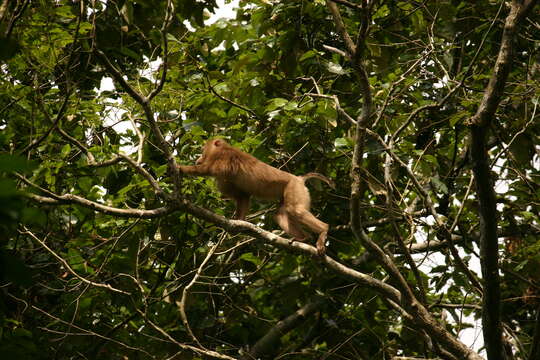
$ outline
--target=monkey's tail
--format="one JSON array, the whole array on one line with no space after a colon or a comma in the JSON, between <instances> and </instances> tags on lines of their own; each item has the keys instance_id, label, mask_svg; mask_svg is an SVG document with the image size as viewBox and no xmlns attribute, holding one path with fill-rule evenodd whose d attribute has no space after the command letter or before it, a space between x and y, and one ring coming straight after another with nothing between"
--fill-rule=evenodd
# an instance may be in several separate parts
<instances>
[{"instance_id":1,"label":"monkey's tail","mask_svg":"<svg viewBox=\"0 0 540 360\"><path fill-rule=\"evenodd\" d=\"M323 175L318 173L312 172L311 172L298 177L301 177L304 181L309 179L312 178L316 178L324 182L333 189L335 189L335 185L334 181Z\"/></svg>"}]
</instances>

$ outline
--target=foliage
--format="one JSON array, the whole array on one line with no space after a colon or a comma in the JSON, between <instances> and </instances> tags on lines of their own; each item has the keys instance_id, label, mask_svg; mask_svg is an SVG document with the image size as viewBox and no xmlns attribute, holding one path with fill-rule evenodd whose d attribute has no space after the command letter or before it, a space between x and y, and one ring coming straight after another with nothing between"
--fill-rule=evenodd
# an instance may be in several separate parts
<instances>
[{"instance_id":1,"label":"foliage","mask_svg":"<svg viewBox=\"0 0 540 360\"><path fill-rule=\"evenodd\" d=\"M277 324L289 324L258 357L390 359L395 356L440 357L453 359L449 345L429 331L429 321L415 317L406 289L455 341L482 316L482 302L479 242L485 235L472 169L470 121L481 104L498 55L509 8L504 1L429 1L240 1L235 19L204 23L217 6L214 0L145 1L117 0L107 2L18 0L0 5L0 226L0 277L3 296L0 300L0 354L16 359L65 358L245 358ZM532 359L540 349L540 259L538 105L540 90L540 18L536 8L522 24L514 40L513 64L495 116L491 120L487 149L497 204L497 221L502 320L505 343L516 359ZM327 255L343 265L341 271L303 244L274 241L268 233L203 212L201 206L225 217L233 213L232 205L221 198L210 178L179 178L166 154L171 152L178 163L194 163L206 138L220 136L266 162L298 175L316 170L336 180L336 191L310 182L314 213L331 226ZM362 150L357 133L367 96L358 68L366 71L374 106ZM276 206L254 201L249 221L264 230L278 229L271 216ZM358 58L351 58L328 3L337 4L346 30L357 44ZM355 196L360 197L362 227L370 241L360 236L349 213ZM396 289L402 302L398 304L380 284ZM362 178L357 195L353 192L355 172ZM113 77L115 88L102 90L102 84ZM347 271L365 274L367 281L347 275ZM361 35L366 23L370 28L364 43ZM355 151L362 168L354 170ZM368 245L372 243L382 249L380 255Z\"/></svg>"}]
</instances>

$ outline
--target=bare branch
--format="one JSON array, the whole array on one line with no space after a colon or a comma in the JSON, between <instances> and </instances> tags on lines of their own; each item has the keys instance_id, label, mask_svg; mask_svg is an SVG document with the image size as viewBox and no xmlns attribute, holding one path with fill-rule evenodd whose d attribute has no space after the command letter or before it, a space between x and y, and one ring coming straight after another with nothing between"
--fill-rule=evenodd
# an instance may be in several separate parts
<instances>
[{"instance_id":1,"label":"bare branch","mask_svg":"<svg viewBox=\"0 0 540 360\"><path fill-rule=\"evenodd\" d=\"M132 167L147 180L154 189L155 193L165 198L165 194L159 184L150 173L143 168L140 164L143 155L142 152L144 139L144 135L140 131L131 117L129 118L139 138L138 155L138 160L136 161L132 159L128 155L120 154L115 158L101 163L97 163L92 153L80 142L76 139L72 137L59 127L58 130L62 136L77 147L87 155L89 166L100 167L104 167L116 164L121 161L128 163Z\"/></svg>"},{"instance_id":2,"label":"bare branch","mask_svg":"<svg viewBox=\"0 0 540 360\"><path fill-rule=\"evenodd\" d=\"M339 98L335 95L332 96L328 95L320 94L308 93L305 95L310 96L316 98L321 98L328 99L334 101L335 107L338 113L344 116L351 124L355 125L357 124L356 120L351 117L341 106L339 100Z\"/></svg>"},{"instance_id":3,"label":"bare branch","mask_svg":"<svg viewBox=\"0 0 540 360\"><path fill-rule=\"evenodd\" d=\"M112 338L102 335L91 330L85 329L76 325L71 322L68 322L47 312L44 310L32 304L31 308L43 314L57 322L67 326L67 327L76 329L81 333L72 335L84 335L88 336L89 335L94 336L103 340L112 342L117 344L127 349L132 350L137 352L141 352L150 357L152 355L145 351L140 348L133 347ZM44 330L49 330L48 328Z\"/></svg>"},{"instance_id":4,"label":"bare branch","mask_svg":"<svg viewBox=\"0 0 540 360\"><path fill-rule=\"evenodd\" d=\"M353 9L362 9L362 6L359 4L353 3L349 1L345 0L330 0L336 3L340 4Z\"/></svg>"},{"instance_id":5,"label":"bare branch","mask_svg":"<svg viewBox=\"0 0 540 360\"><path fill-rule=\"evenodd\" d=\"M151 128L154 135L158 141L158 146L167 160L168 168L172 176L175 188L175 195L179 197L181 193L180 191L181 187L179 182L180 176L171 148L160 129L155 119L154 114L150 105L150 98L144 96L134 89L124 78L118 69L114 66L103 52L97 49L95 51L98 57L112 76L133 99L140 104L143 109L146 118Z\"/></svg>"},{"instance_id":6,"label":"bare branch","mask_svg":"<svg viewBox=\"0 0 540 360\"><path fill-rule=\"evenodd\" d=\"M226 98L217 92L211 84L208 74L205 74L208 83L208 87L211 93L212 93L216 96L223 101L248 113L253 117L255 118L259 118L259 116L252 110L227 98Z\"/></svg>"},{"instance_id":7,"label":"bare branch","mask_svg":"<svg viewBox=\"0 0 540 360\"><path fill-rule=\"evenodd\" d=\"M535 122L536 118L536 112L539 99L538 97L534 103L534 106L530 119L523 127L523 128L516 132L512 138L503 148L494 158L491 162L490 167L491 168L493 168L498 160L502 154L506 153L512 144L517 138L519 136L524 133L528 128L531 125Z\"/></svg>"},{"instance_id":8,"label":"bare branch","mask_svg":"<svg viewBox=\"0 0 540 360\"><path fill-rule=\"evenodd\" d=\"M538 306L536 313L536 320L535 325L534 334L530 348L529 357L528 355L528 360L534 360L539 358L540 356L540 306Z\"/></svg>"},{"instance_id":9,"label":"bare branch","mask_svg":"<svg viewBox=\"0 0 540 360\"><path fill-rule=\"evenodd\" d=\"M160 333L166 338L173 343L182 349L191 351L199 354L208 356L214 358L230 360L237 360L234 358L214 351L203 349L190 345L184 344L179 342L163 329L149 319L143 314L146 321L156 330ZM176 357L171 357L174 358Z\"/></svg>"},{"instance_id":10,"label":"bare branch","mask_svg":"<svg viewBox=\"0 0 540 360\"><path fill-rule=\"evenodd\" d=\"M95 158L91 152L79 141L68 134L59 126L58 126L57 130L60 134L63 137L82 151L86 156L88 160L88 163L92 165L96 163Z\"/></svg>"},{"instance_id":11,"label":"bare branch","mask_svg":"<svg viewBox=\"0 0 540 360\"><path fill-rule=\"evenodd\" d=\"M330 0L326 0L327 7L331 13L337 30L345 44L350 58L353 58L356 53L356 47L345 27L345 25L341 17L341 15L337 6L334 2Z\"/></svg>"},{"instance_id":12,"label":"bare branch","mask_svg":"<svg viewBox=\"0 0 540 360\"><path fill-rule=\"evenodd\" d=\"M417 59L403 74L401 74L400 78L391 84L390 88L385 98L383 105L379 108L377 117L374 121L372 127L375 128L379 122L381 120L390 100L391 97L398 85L406 80L408 75L426 59L430 52L422 53L422 56Z\"/></svg>"},{"instance_id":13,"label":"bare branch","mask_svg":"<svg viewBox=\"0 0 540 360\"><path fill-rule=\"evenodd\" d=\"M392 134L391 143L393 143L404 129L408 127L414 118L421 112L427 110L438 109L442 107L446 102L461 86L461 83L449 91L447 95L442 99L439 102L430 104L424 105L415 109L408 117L406 121Z\"/></svg>"},{"instance_id":14,"label":"bare branch","mask_svg":"<svg viewBox=\"0 0 540 360\"><path fill-rule=\"evenodd\" d=\"M129 164L140 174L147 180L154 189L155 193L161 196L165 197L165 194L163 190L157 181L150 173L139 164L130 157L127 155L123 154L119 154L119 157Z\"/></svg>"},{"instance_id":15,"label":"bare branch","mask_svg":"<svg viewBox=\"0 0 540 360\"><path fill-rule=\"evenodd\" d=\"M23 154L38 146L39 144L47 138L54 129L56 129L60 121L63 117L67 108L69 101L70 95L69 91L65 96L62 104L54 120L53 121L45 108L43 103L40 99L38 102L39 107L45 116L49 121L51 125L48 130L37 139L36 139L30 144L20 151L21 154Z\"/></svg>"},{"instance_id":16,"label":"bare branch","mask_svg":"<svg viewBox=\"0 0 540 360\"><path fill-rule=\"evenodd\" d=\"M88 164L88 166L96 167L97 168L111 166L116 164L122 161L122 158L118 156L119 157L117 157L97 163L97 162L93 164Z\"/></svg>"},{"instance_id":17,"label":"bare branch","mask_svg":"<svg viewBox=\"0 0 540 360\"><path fill-rule=\"evenodd\" d=\"M483 308L479 305L473 304L450 304L438 303L433 305L429 307L432 308L439 308L458 309L469 309L480 310Z\"/></svg>"},{"instance_id":18,"label":"bare branch","mask_svg":"<svg viewBox=\"0 0 540 360\"><path fill-rule=\"evenodd\" d=\"M143 106L148 103L148 99L132 87L124 78L119 70L112 64L107 56L100 50L96 48L95 52L97 56L108 71L111 75L132 98L141 105Z\"/></svg>"},{"instance_id":19,"label":"bare branch","mask_svg":"<svg viewBox=\"0 0 540 360\"><path fill-rule=\"evenodd\" d=\"M130 295L130 293L119 289L117 289L108 284L98 283L89 280L80 275L72 269L65 259L64 259L50 248L46 245L44 241L40 239L29 230L25 226L24 229L25 230L20 233L28 235L40 244L44 248L49 252L59 261L60 261L67 271L76 277L83 282L92 286L104 288L111 291L121 293L126 295Z\"/></svg>"},{"instance_id":20,"label":"bare branch","mask_svg":"<svg viewBox=\"0 0 540 360\"><path fill-rule=\"evenodd\" d=\"M299 309L292 314L281 320L275 325L262 337L256 342L250 350L249 353L241 358L247 360L250 359L257 359L265 355L272 355L274 349L280 338L303 322L305 318L317 310L324 302L324 298L319 298L314 301L310 302Z\"/></svg>"},{"instance_id":21,"label":"bare branch","mask_svg":"<svg viewBox=\"0 0 540 360\"><path fill-rule=\"evenodd\" d=\"M416 284L419 290L418 294L422 303L426 304L426 298L425 291L420 273L403 239L400 234L399 228L396 221L394 219L391 223L395 233L395 237L399 248L404 256L407 263L411 269L415 278ZM387 189L385 193L387 208L390 210L396 206L393 194L395 193L391 173L391 157L388 153L385 160L384 173L385 182ZM410 230L412 235L414 233L413 229Z\"/></svg>"},{"instance_id":22,"label":"bare branch","mask_svg":"<svg viewBox=\"0 0 540 360\"><path fill-rule=\"evenodd\" d=\"M139 143L137 147L137 164L140 165L142 161L143 157L143 153L144 147L145 136L141 131L137 125L137 124L131 115L128 116L133 128L137 135L139 139Z\"/></svg>"},{"instance_id":23,"label":"bare branch","mask_svg":"<svg viewBox=\"0 0 540 360\"><path fill-rule=\"evenodd\" d=\"M441 231L447 241L448 247L454 259L458 264L460 269L467 277L477 292L481 293L482 286L478 280L461 258L457 250L453 244L452 235L446 226L440 219L431 200L429 193L424 189L410 168L401 160L384 140L376 133L366 128L366 132L373 137L382 145L384 149L391 157L395 161L404 169L411 180L418 193L424 202L426 207L436 222L437 226Z\"/></svg>"},{"instance_id":24,"label":"bare branch","mask_svg":"<svg viewBox=\"0 0 540 360\"><path fill-rule=\"evenodd\" d=\"M200 277L202 273L205 266L213 255L221 243L225 236L221 236L218 242L217 241L208 252L205 258L202 262L189 284L184 287L179 305L180 316L185 327L188 333L195 343L201 347L203 347L193 332L190 326L185 310L186 303L187 297L191 288L197 281Z\"/></svg>"},{"instance_id":25,"label":"bare branch","mask_svg":"<svg viewBox=\"0 0 540 360\"><path fill-rule=\"evenodd\" d=\"M53 205L70 204L76 204L109 215L132 218L143 218L147 219L152 218L158 218L171 213L177 209L170 207L162 207L148 210L132 209L124 209L107 206L75 195L68 194L56 196L56 198L49 198L32 194L24 194L30 199L40 203L44 203Z\"/></svg>"},{"instance_id":26,"label":"bare branch","mask_svg":"<svg viewBox=\"0 0 540 360\"><path fill-rule=\"evenodd\" d=\"M480 230L480 256L484 288L482 320L484 337L488 359L507 359L504 350L500 310L500 289L498 256L497 219L496 199L487 146L487 132L500 102L512 64L515 39L521 21L525 18L536 2L531 0L524 3L514 0L510 6L510 11L506 18L500 47L493 71L482 100L475 114L469 121L471 136L471 152L472 164L479 204Z\"/></svg>"},{"instance_id":27,"label":"bare branch","mask_svg":"<svg viewBox=\"0 0 540 360\"><path fill-rule=\"evenodd\" d=\"M349 54L346 52L337 48L326 45L322 45L324 46L322 47L329 51L335 53L348 59L350 59L350 54Z\"/></svg>"},{"instance_id":28,"label":"bare branch","mask_svg":"<svg viewBox=\"0 0 540 360\"><path fill-rule=\"evenodd\" d=\"M54 205L71 204L76 204L102 213L121 217L144 218L154 218L163 216L177 210L177 208L173 206L167 206L149 210L133 209L125 209L117 208L98 203L79 196L70 194L60 195L55 194L33 183L20 174L15 175L26 184L31 187L44 193L48 196L46 197L41 196L30 193L23 194L30 199L39 203Z\"/></svg>"},{"instance_id":29,"label":"bare branch","mask_svg":"<svg viewBox=\"0 0 540 360\"><path fill-rule=\"evenodd\" d=\"M162 25L160 32L161 32L162 53L162 57L163 57L161 66L163 68L161 77L158 81L158 85L148 96L148 101L151 101L154 97L160 93L163 88L166 79L168 67L168 50L167 29L172 21L174 14L174 6L172 0L168 0L167 3L166 13Z\"/></svg>"}]
</instances>

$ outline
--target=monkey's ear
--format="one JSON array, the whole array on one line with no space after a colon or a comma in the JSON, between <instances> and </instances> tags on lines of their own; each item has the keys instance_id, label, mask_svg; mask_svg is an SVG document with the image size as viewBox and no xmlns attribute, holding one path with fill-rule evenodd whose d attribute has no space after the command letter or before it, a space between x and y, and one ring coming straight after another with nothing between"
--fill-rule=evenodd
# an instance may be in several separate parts
<instances>
[{"instance_id":1,"label":"monkey's ear","mask_svg":"<svg viewBox=\"0 0 540 360\"><path fill-rule=\"evenodd\" d=\"M214 145L214 146L218 147L223 145L223 141L220 139L216 139L216 141L215 139L213 143Z\"/></svg>"}]
</instances>

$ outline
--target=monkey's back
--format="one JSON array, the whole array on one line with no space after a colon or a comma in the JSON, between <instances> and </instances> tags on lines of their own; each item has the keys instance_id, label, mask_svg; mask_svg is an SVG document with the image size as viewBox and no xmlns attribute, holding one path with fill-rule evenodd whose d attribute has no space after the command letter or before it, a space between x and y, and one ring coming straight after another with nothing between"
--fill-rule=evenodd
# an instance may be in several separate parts
<instances>
[{"instance_id":1,"label":"monkey's back","mask_svg":"<svg viewBox=\"0 0 540 360\"><path fill-rule=\"evenodd\" d=\"M281 200L285 188L290 181L302 181L301 179L291 174L269 165L246 153L238 151L238 160L232 181L238 189L257 198L267 200Z\"/></svg>"}]
</instances>

